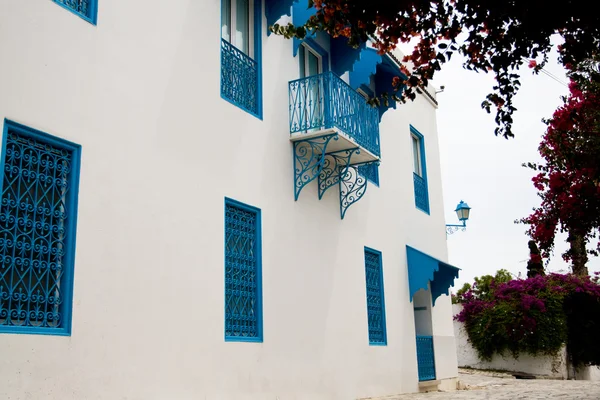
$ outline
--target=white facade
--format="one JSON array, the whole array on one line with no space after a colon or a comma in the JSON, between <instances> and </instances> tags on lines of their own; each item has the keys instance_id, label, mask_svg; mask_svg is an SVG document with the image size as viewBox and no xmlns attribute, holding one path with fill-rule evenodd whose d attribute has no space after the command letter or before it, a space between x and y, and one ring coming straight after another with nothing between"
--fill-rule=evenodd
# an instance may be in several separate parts
<instances>
[{"instance_id":1,"label":"white facade","mask_svg":"<svg viewBox=\"0 0 600 400\"><path fill-rule=\"evenodd\" d=\"M97 25L92 25L49 0L0 1L0 122L5 118L73 142L82 146L71 336L0 334L0 399L328 399L350 399L418 391L414 312L409 297L406 244L444 261L447 257L435 107L425 95L384 114L380 125L382 156L379 187L370 184L364 197L340 220L338 190L333 187L318 201L316 181L305 187L298 200L294 202L293 163L288 117L288 82L299 77L298 57L292 57L292 41L266 33L265 19L262 39L263 119L256 118L220 97L220 0L121 1L99 0ZM261 344L224 341L224 201L225 196L262 209L262 288L264 337ZM382 251L388 346L369 346L365 292L364 245ZM437 380L452 379L458 376L450 299L444 295L437 299L432 315ZM430 215L415 208L410 124L425 136Z\"/></svg>"}]
</instances>

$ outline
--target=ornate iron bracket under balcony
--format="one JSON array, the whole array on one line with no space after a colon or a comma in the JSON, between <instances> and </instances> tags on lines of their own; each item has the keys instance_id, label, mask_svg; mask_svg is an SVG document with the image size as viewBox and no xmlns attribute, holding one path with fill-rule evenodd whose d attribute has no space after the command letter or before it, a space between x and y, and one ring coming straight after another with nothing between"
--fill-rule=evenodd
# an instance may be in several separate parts
<instances>
[{"instance_id":1,"label":"ornate iron bracket under balcony","mask_svg":"<svg viewBox=\"0 0 600 400\"><path fill-rule=\"evenodd\" d=\"M348 207L363 197L366 190L367 180L358 173L357 166L380 162L379 127L378 111L366 103L364 98L332 72L295 80L289 83L290 125L291 140L294 147L294 158L295 178L294 182L295 200L297 200L302 189L317 177L319 181L319 200L327 189L338 184L340 189L340 209L342 220Z\"/></svg>"},{"instance_id":2,"label":"ornate iron bracket under balcony","mask_svg":"<svg viewBox=\"0 0 600 400\"><path fill-rule=\"evenodd\" d=\"M340 203L340 213L342 220L348 208L362 198L366 191L368 180L359 173L359 166L368 165L374 163L378 164L378 161L366 164L350 165L352 156L360 154L360 147L347 150L325 154L323 168L318 178L319 192L319 199L321 199L327 189L335 185L339 185Z\"/></svg>"}]
</instances>

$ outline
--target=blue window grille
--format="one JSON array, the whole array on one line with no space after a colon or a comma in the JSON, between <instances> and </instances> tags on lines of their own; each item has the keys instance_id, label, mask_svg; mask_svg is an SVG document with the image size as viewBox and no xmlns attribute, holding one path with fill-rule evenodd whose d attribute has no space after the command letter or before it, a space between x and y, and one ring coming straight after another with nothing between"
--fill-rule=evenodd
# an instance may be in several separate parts
<instances>
[{"instance_id":1,"label":"blue window grille","mask_svg":"<svg viewBox=\"0 0 600 400\"><path fill-rule=\"evenodd\" d=\"M258 115L259 111L258 84L258 63L222 38L221 57L221 95L234 104L248 112Z\"/></svg>"},{"instance_id":2,"label":"blue window grille","mask_svg":"<svg viewBox=\"0 0 600 400\"><path fill-rule=\"evenodd\" d=\"M364 177L379 187L379 165L376 163L370 163L368 164L360 165L358 168L358 172Z\"/></svg>"},{"instance_id":3,"label":"blue window grille","mask_svg":"<svg viewBox=\"0 0 600 400\"><path fill-rule=\"evenodd\" d=\"M370 345L387 345L386 323L382 264L382 255L379 251L365 247L365 262L366 284L367 303L369 338Z\"/></svg>"},{"instance_id":4,"label":"blue window grille","mask_svg":"<svg viewBox=\"0 0 600 400\"><path fill-rule=\"evenodd\" d=\"M79 16L85 20L95 25L97 22L97 16L98 0L52 0L56 3Z\"/></svg>"},{"instance_id":5,"label":"blue window grille","mask_svg":"<svg viewBox=\"0 0 600 400\"><path fill-rule=\"evenodd\" d=\"M5 121L2 149L2 195L0 207L0 332L71 335L71 311L80 155L80 146L9 121Z\"/></svg>"},{"instance_id":6,"label":"blue window grille","mask_svg":"<svg viewBox=\"0 0 600 400\"><path fill-rule=\"evenodd\" d=\"M222 98L262 120L262 62L261 1L247 0L221 0L221 75L220 90Z\"/></svg>"},{"instance_id":7,"label":"blue window grille","mask_svg":"<svg viewBox=\"0 0 600 400\"><path fill-rule=\"evenodd\" d=\"M417 335L416 341L418 368L419 381L436 380L433 340L433 336L425 336Z\"/></svg>"},{"instance_id":8,"label":"blue window grille","mask_svg":"<svg viewBox=\"0 0 600 400\"><path fill-rule=\"evenodd\" d=\"M325 129L338 128L360 145L375 155L380 157L379 128L379 114L377 109L369 105L363 97L340 78L332 72L307 77L289 82L290 133L305 132L314 129Z\"/></svg>"},{"instance_id":9,"label":"blue window grille","mask_svg":"<svg viewBox=\"0 0 600 400\"><path fill-rule=\"evenodd\" d=\"M413 173L414 185L415 204L417 208L429 214L429 206L427 188L427 183L425 179L417 174Z\"/></svg>"},{"instance_id":10,"label":"blue window grille","mask_svg":"<svg viewBox=\"0 0 600 400\"><path fill-rule=\"evenodd\" d=\"M424 139L423 135L413 127L410 126L411 137L413 157L413 171L414 193L416 207L422 211L428 214L430 213L426 161Z\"/></svg>"},{"instance_id":11,"label":"blue window grille","mask_svg":"<svg viewBox=\"0 0 600 400\"><path fill-rule=\"evenodd\" d=\"M261 278L261 213L259 209L226 198L225 204L225 341L247 341L262 342L262 301Z\"/></svg>"}]
</instances>

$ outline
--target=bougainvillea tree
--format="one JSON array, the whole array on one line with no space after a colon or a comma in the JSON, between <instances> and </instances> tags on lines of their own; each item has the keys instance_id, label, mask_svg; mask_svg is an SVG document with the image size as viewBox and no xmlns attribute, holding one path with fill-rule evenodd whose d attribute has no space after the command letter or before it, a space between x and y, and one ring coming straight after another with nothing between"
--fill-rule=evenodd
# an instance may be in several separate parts
<instances>
[{"instance_id":1,"label":"bougainvillea tree","mask_svg":"<svg viewBox=\"0 0 600 400\"><path fill-rule=\"evenodd\" d=\"M403 95L414 100L416 88L426 84L443 65L457 52L465 56L464 66L469 70L494 73L497 83L481 105L490 113L492 108L496 109L496 134L510 137L514 110L513 99L520 85L517 67L531 59L539 59L534 71L539 72L547 60L548 54L552 47L550 37L554 34L561 35L565 42L560 49L561 61L565 64L576 64L597 54L600 47L600 13L590 10L590 3L584 0L569 0L562 2L559 10L540 0L519 1L453 0L308 0L309 7L315 6L316 12L303 27L274 25L271 31L289 37L305 38L307 31L323 31L334 37L347 36L349 45L355 46L369 38L377 38L376 45L381 52L393 50L399 43L418 39L414 51L405 58L414 68L403 70L408 79L396 80L396 88L406 86Z\"/></svg>"},{"instance_id":2,"label":"bougainvillea tree","mask_svg":"<svg viewBox=\"0 0 600 400\"><path fill-rule=\"evenodd\" d=\"M457 295L457 301L463 305L462 310L454 318L463 323L471 343L482 359L489 360L496 354L510 353L514 356L524 353L535 355L541 354L553 356L566 344L571 361L576 366L600 364L600 343L598 339L600 332L600 286L597 278L579 277L572 274L548 274L525 279L517 279L506 282L498 282L493 280L484 295L476 290L477 284L473 288Z\"/></svg>"},{"instance_id":3,"label":"bougainvillea tree","mask_svg":"<svg viewBox=\"0 0 600 400\"><path fill-rule=\"evenodd\" d=\"M580 74L577 82L571 81L569 95L564 100L564 104L556 110L552 118L547 121L547 130L539 147L539 152L543 161L539 163L529 163L525 165L537 172L532 181L542 201L540 206L534 209L532 214L520 221L529 225L528 234L539 246L543 257L549 257L554 247L555 237L558 231L566 233L570 248L563 254L563 258L572 263L573 273L580 275L587 275L588 254L597 255L600 248L600 244L595 237L600 227L600 92L589 79L589 74L581 74L581 67L572 74ZM586 245L591 241L595 241L591 247Z\"/></svg>"}]
</instances>

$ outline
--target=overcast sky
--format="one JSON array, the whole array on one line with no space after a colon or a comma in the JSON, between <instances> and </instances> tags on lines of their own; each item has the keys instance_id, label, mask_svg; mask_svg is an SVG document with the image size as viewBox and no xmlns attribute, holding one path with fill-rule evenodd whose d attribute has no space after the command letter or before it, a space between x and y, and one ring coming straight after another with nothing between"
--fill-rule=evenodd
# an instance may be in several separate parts
<instances>
[{"instance_id":1,"label":"overcast sky","mask_svg":"<svg viewBox=\"0 0 600 400\"><path fill-rule=\"evenodd\" d=\"M540 160L537 149L546 128L541 119L550 117L555 109L561 104L560 96L567 94L568 88L543 74L534 75L526 65L522 70L521 87L516 99L517 112L514 117L513 131L515 138L509 140L494 136L494 114L489 115L479 106L494 84L493 74L479 74L463 69L460 58L456 57L437 74L434 85L445 85L444 93L439 93L438 123L446 223L459 223L454 210L460 200L464 200L472 209L466 232L459 231L447 237L450 263L462 269L454 289L460 288L464 282L472 282L475 276L494 273L501 268L526 277L526 265L529 255L525 225L515 225L513 220L529 215L532 207L539 205L540 200L531 182L532 171L520 166L524 162ZM569 265L564 262L560 255L568 246L562 236L556 240L555 254L546 270L569 272ZM564 71L554 56L545 69L567 83ZM590 271L600 271L600 260L592 258L588 265Z\"/></svg>"}]
</instances>

